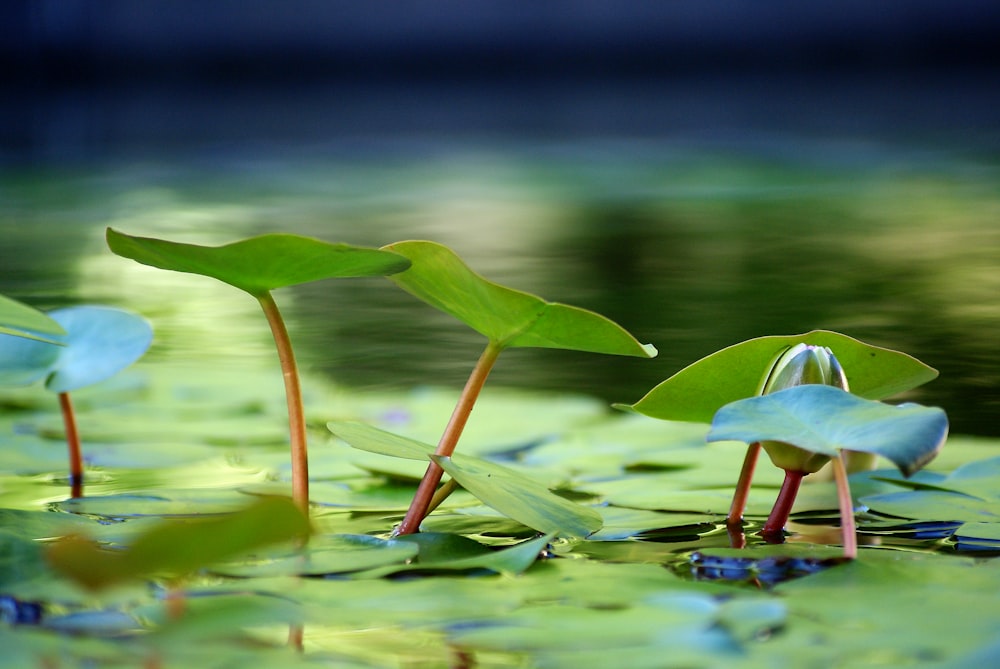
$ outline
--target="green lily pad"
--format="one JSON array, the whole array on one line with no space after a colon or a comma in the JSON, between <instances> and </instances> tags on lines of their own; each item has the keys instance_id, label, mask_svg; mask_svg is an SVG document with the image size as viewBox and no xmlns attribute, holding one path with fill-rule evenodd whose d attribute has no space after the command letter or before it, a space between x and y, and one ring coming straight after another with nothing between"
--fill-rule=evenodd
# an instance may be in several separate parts
<instances>
[{"instance_id":1,"label":"green lily pad","mask_svg":"<svg viewBox=\"0 0 1000 669\"><path fill-rule=\"evenodd\" d=\"M411 294L463 322L500 347L531 347L554 348L653 358L656 354L655 346L641 344L630 334L614 322L592 311L544 300L536 296L491 282L474 272L447 246L427 241L405 241L391 244L382 248L408 257L414 264L406 271L390 277L392 281Z\"/></svg>"},{"instance_id":2,"label":"green lily pad","mask_svg":"<svg viewBox=\"0 0 1000 669\"><path fill-rule=\"evenodd\" d=\"M366 535L331 535L314 540L306 548L262 556L250 560L213 567L213 573L244 578L289 575L309 575L313 576L354 572L405 562L418 555L419 547L412 543L396 540L389 540Z\"/></svg>"},{"instance_id":3,"label":"green lily pad","mask_svg":"<svg viewBox=\"0 0 1000 669\"><path fill-rule=\"evenodd\" d=\"M421 533L398 536L397 541L419 545L419 552L415 561L406 565L397 565L374 571L365 576L381 576L412 571L428 572L443 571L457 572L475 570L487 570L502 574L515 575L524 573L536 560L555 535L545 535L499 549L492 549L466 537L447 533Z\"/></svg>"},{"instance_id":4,"label":"green lily pad","mask_svg":"<svg viewBox=\"0 0 1000 669\"><path fill-rule=\"evenodd\" d=\"M0 334L9 335L53 343L53 339L43 335L64 335L65 332L61 326L47 315L40 311L13 299L0 295Z\"/></svg>"},{"instance_id":5,"label":"green lily pad","mask_svg":"<svg viewBox=\"0 0 1000 669\"><path fill-rule=\"evenodd\" d=\"M944 410L909 403L897 406L866 400L832 386L802 385L766 395L739 400L723 407L717 412L707 437L707 441L738 440L748 443L770 441L782 442L809 452L834 457L842 450L860 451L880 455L890 460L906 475L912 474L934 457L947 436L948 422Z\"/></svg>"},{"instance_id":6,"label":"green lily pad","mask_svg":"<svg viewBox=\"0 0 1000 669\"><path fill-rule=\"evenodd\" d=\"M219 517L180 521L167 521L139 535L127 550L112 552L103 550L92 540L81 535L70 535L50 545L46 554L47 560L58 571L89 590L100 590L120 583L161 573L185 574L268 544L306 539L311 532L309 520L289 498L272 497L262 499L236 512Z\"/></svg>"},{"instance_id":7,"label":"green lily pad","mask_svg":"<svg viewBox=\"0 0 1000 669\"><path fill-rule=\"evenodd\" d=\"M106 235L109 248L116 254L156 268L209 276L257 296L274 289L327 278L377 276L399 272L409 267L410 261L396 254L375 249L332 243L291 234L267 234L216 247L210 247L128 235L108 227Z\"/></svg>"},{"instance_id":8,"label":"green lily pad","mask_svg":"<svg viewBox=\"0 0 1000 669\"><path fill-rule=\"evenodd\" d=\"M1000 524L1000 498L984 499L960 493L934 490L911 491L881 494L862 497L859 501L871 510L880 514L926 521L994 522Z\"/></svg>"},{"instance_id":9,"label":"green lily pad","mask_svg":"<svg viewBox=\"0 0 1000 669\"><path fill-rule=\"evenodd\" d=\"M872 399L887 398L932 380L938 375L937 371L904 353L870 345L836 332L816 330L804 334L788 336L767 336L749 340L720 350L686 367L655 387L636 403L616 407L631 410L659 419L708 423L719 408L734 401L757 395L762 379L778 355L787 348L799 343L829 347L845 371L851 392L861 397Z\"/></svg>"}]
</instances>

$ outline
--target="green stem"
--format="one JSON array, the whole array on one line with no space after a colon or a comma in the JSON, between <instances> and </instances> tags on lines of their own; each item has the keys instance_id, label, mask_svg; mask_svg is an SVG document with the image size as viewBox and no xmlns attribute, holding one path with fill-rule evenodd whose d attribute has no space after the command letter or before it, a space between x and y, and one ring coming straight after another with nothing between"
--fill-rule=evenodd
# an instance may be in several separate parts
<instances>
[{"instance_id":1,"label":"green stem","mask_svg":"<svg viewBox=\"0 0 1000 669\"><path fill-rule=\"evenodd\" d=\"M287 329L271 294L267 291L257 296L270 326L276 346L283 375L288 410L291 451L292 486L292 499L306 515L309 511L309 484L306 430L300 383L294 355Z\"/></svg>"},{"instance_id":2,"label":"green stem","mask_svg":"<svg viewBox=\"0 0 1000 669\"><path fill-rule=\"evenodd\" d=\"M762 530L762 535L767 539L773 539L781 537L805 473L800 471L786 470L783 483L771 512Z\"/></svg>"},{"instance_id":3,"label":"green stem","mask_svg":"<svg viewBox=\"0 0 1000 669\"><path fill-rule=\"evenodd\" d=\"M848 477L843 458L843 451L838 457L832 458L832 467L837 490L841 520L841 525L843 537L844 554L847 559L855 559L857 555L857 538L852 498L849 487Z\"/></svg>"},{"instance_id":4,"label":"green stem","mask_svg":"<svg viewBox=\"0 0 1000 669\"><path fill-rule=\"evenodd\" d=\"M435 451L437 455L447 457L452 455L477 398L502 349L500 345L490 342L478 360L465 386ZM433 461L428 467L402 522L393 535L404 535L418 532L420 524L427 514L436 488L442 477L444 471Z\"/></svg>"},{"instance_id":5,"label":"green stem","mask_svg":"<svg viewBox=\"0 0 1000 669\"><path fill-rule=\"evenodd\" d=\"M58 396L64 423L69 457L69 475L72 499L82 497L83 487L83 467L81 445L73 407L70 396L68 392L60 392Z\"/></svg>"},{"instance_id":6,"label":"green stem","mask_svg":"<svg viewBox=\"0 0 1000 669\"><path fill-rule=\"evenodd\" d=\"M748 447L735 490L726 525L731 528L741 526L749 494L751 484L761 447L760 442L753 442Z\"/></svg>"}]
</instances>

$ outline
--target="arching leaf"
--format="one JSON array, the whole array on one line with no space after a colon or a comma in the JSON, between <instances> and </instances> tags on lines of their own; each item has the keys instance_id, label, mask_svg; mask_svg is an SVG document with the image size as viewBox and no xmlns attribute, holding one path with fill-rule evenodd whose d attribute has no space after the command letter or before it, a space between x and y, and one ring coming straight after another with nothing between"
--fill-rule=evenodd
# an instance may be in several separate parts
<instances>
[{"instance_id":1,"label":"arching leaf","mask_svg":"<svg viewBox=\"0 0 1000 669\"><path fill-rule=\"evenodd\" d=\"M0 295L0 334L10 335L52 342L44 335L61 335L66 333L57 323L40 311L10 298Z\"/></svg>"},{"instance_id":2,"label":"arching leaf","mask_svg":"<svg viewBox=\"0 0 1000 669\"><path fill-rule=\"evenodd\" d=\"M747 398L724 406L717 412L706 440L711 441L737 440L747 442L776 441L791 445L803 450L833 457L841 450L860 451L882 456L890 460L907 476L921 468L934 457L946 439L948 428L947 417L942 409L909 403L896 406L861 398L834 387L821 385L802 385L763 396Z\"/></svg>"},{"instance_id":3,"label":"arching leaf","mask_svg":"<svg viewBox=\"0 0 1000 669\"><path fill-rule=\"evenodd\" d=\"M463 457L458 455L453 458L434 455L430 457L461 486L485 504L513 519L540 532L556 534L566 537L586 537L603 528L603 519L597 511L554 494L537 481L506 467L476 458Z\"/></svg>"},{"instance_id":4,"label":"arching leaf","mask_svg":"<svg viewBox=\"0 0 1000 669\"><path fill-rule=\"evenodd\" d=\"M409 459L432 459L469 492L485 504L520 523L544 533L555 533L565 536L585 537L602 528L603 520L598 512L554 494L539 482L511 469L487 460L470 456L458 455L453 459L433 455L434 449L431 445L378 429L363 423L351 421L333 421L328 423L328 429L353 447L363 450Z\"/></svg>"},{"instance_id":5,"label":"arching leaf","mask_svg":"<svg viewBox=\"0 0 1000 669\"><path fill-rule=\"evenodd\" d=\"M639 343L632 335L612 321L592 311L557 303L548 302L537 296L493 283L474 272L447 246L428 241L402 241L382 247L411 259L413 264L408 271L389 277L401 288L440 310L453 316L502 347L531 347L554 348L652 358L657 354L653 345Z\"/></svg>"},{"instance_id":6,"label":"arching leaf","mask_svg":"<svg viewBox=\"0 0 1000 669\"><path fill-rule=\"evenodd\" d=\"M884 399L928 382L937 376L937 371L907 354L867 344L842 334L823 330L816 330L804 334L785 336L769 336L752 339L720 350L684 368L655 387L635 404L617 406L660 419L710 423L716 411L725 404L757 394L761 380L780 353L788 347L801 343L828 347L836 357L846 374L851 393L869 399Z\"/></svg>"},{"instance_id":7,"label":"arching leaf","mask_svg":"<svg viewBox=\"0 0 1000 669\"><path fill-rule=\"evenodd\" d=\"M66 392L97 383L113 376L136 361L148 350L153 338L153 332L149 322L140 316L124 310L101 306L84 305L55 310L49 313L66 331L65 346L57 349L58 357L46 382L46 388L57 393Z\"/></svg>"},{"instance_id":8,"label":"arching leaf","mask_svg":"<svg viewBox=\"0 0 1000 669\"><path fill-rule=\"evenodd\" d=\"M108 228L106 235L109 248L116 254L156 268L209 276L257 296L273 289L327 278L344 277L378 276L402 271L410 265L409 260L390 252L344 244L329 243L321 240L290 234L265 234L221 246L211 247L128 235Z\"/></svg>"}]
</instances>

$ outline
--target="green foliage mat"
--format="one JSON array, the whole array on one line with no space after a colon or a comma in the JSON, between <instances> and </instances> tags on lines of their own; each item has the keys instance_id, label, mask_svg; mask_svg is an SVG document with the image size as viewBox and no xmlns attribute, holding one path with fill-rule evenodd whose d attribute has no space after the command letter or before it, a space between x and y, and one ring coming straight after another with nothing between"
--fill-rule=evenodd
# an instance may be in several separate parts
<instances>
[{"instance_id":1,"label":"green foliage mat","mask_svg":"<svg viewBox=\"0 0 1000 669\"><path fill-rule=\"evenodd\" d=\"M88 460L85 498L68 500L60 419L41 387L3 391L0 396L0 667L169 666L508 667L668 667L881 666L962 667L1000 664L1000 512L1000 442L953 435L929 468L906 480L885 460L878 470L852 476L861 548L855 563L839 560L836 490L821 474L806 478L784 545L764 545L753 534L774 500L781 472L762 462L749 503L749 547L734 550L722 525L745 447L735 442L705 443L708 427L617 413L587 397L531 394L496 388L484 391L462 443L468 460L454 459L454 473L471 486L452 495L425 522L421 534L391 538L427 462L354 449L326 430L327 423L359 422L419 441L434 442L452 410L457 389L361 394L313 379L305 379L306 414L310 425L314 536L306 548L281 543L214 564L178 582L159 577L89 594L56 574L44 559L46 543L62 535L84 532L109 549L126 548L163 518L228 514L263 494L288 492L287 428L280 380L272 369L187 369L146 362L126 374L78 393L79 424ZM532 513L510 517L481 502L510 503L478 488L476 471L491 461L521 490L520 478L586 509L600 530L583 539L570 532L537 533ZM184 616L168 619L163 596L172 587L187 595ZM285 647L290 625L305 630L301 654Z\"/></svg>"}]
</instances>

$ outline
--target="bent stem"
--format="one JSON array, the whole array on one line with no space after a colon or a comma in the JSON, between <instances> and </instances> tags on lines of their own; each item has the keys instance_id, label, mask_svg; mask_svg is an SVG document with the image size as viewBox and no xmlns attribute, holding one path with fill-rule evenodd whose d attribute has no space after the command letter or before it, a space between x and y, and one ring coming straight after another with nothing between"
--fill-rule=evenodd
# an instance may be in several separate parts
<instances>
[{"instance_id":1,"label":"bent stem","mask_svg":"<svg viewBox=\"0 0 1000 669\"><path fill-rule=\"evenodd\" d=\"M783 482L777 498L770 514L761 532L763 537L768 540L776 540L782 537L784 527L787 521L799 489L806 472L786 470Z\"/></svg>"},{"instance_id":2,"label":"bent stem","mask_svg":"<svg viewBox=\"0 0 1000 669\"><path fill-rule=\"evenodd\" d=\"M748 447L735 490L726 524L730 529L737 528L741 526L749 494L751 484L761 447L760 442L753 442Z\"/></svg>"},{"instance_id":3,"label":"bent stem","mask_svg":"<svg viewBox=\"0 0 1000 669\"><path fill-rule=\"evenodd\" d=\"M292 499L301 510L308 516L309 508L309 496L308 459L305 421L300 383L296 362L287 329L270 292L266 291L257 296L271 329L276 346L284 380L286 398L288 410L291 456L292 484Z\"/></svg>"},{"instance_id":4,"label":"bent stem","mask_svg":"<svg viewBox=\"0 0 1000 669\"><path fill-rule=\"evenodd\" d=\"M491 341L481 355L470 375L435 451L436 455L447 457L452 455L477 398L503 347ZM420 524L427 514L436 488L442 478L443 469L432 461L426 470L404 519L392 534L396 536L417 533Z\"/></svg>"},{"instance_id":5,"label":"bent stem","mask_svg":"<svg viewBox=\"0 0 1000 669\"><path fill-rule=\"evenodd\" d=\"M832 467L837 490L843 539L844 557L854 560L857 556L857 539L852 498L849 487L848 476L845 466L843 451L838 457L832 458Z\"/></svg>"},{"instance_id":6,"label":"bent stem","mask_svg":"<svg viewBox=\"0 0 1000 669\"><path fill-rule=\"evenodd\" d=\"M58 396L65 428L69 460L69 476L72 498L78 498L82 496L83 488L83 466L80 440L72 403L68 392L60 392Z\"/></svg>"}]
</instances>

